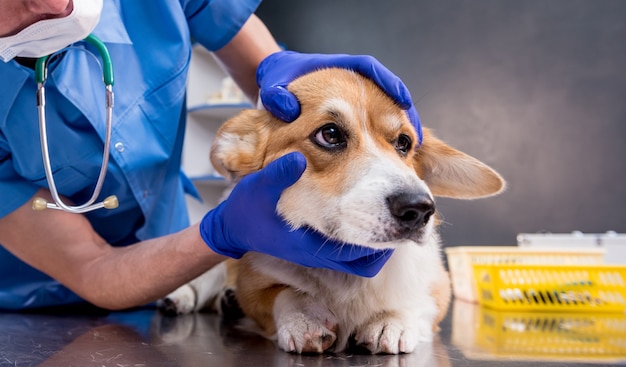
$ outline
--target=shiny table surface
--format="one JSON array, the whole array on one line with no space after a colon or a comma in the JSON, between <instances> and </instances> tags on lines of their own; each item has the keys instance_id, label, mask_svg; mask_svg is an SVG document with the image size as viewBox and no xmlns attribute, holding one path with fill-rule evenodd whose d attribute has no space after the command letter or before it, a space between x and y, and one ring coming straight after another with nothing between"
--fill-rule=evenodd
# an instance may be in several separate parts
<instances>
[{"instance_id":1,"label":"shiny table surface","mask_svg":"<svg viewBox=\"0 0 626 367\"><path fill-rule=\"evenodd\" d=\"M296 367L353 366L409 367L414 366L589 366L626 364L626 315L574 315L504 314L456 301L441 326L441 330L435 343L421 345L413 354L393 355L373 355L350 353L300 356L279 351L272 342L223 322L215 315L202 313L175 317L165 316L151 307L121 312L109 312L85 308L27 313L0 313L0 366L112 366L116 367L171 366L292 366Z\"/></svg>"}]
</instances>

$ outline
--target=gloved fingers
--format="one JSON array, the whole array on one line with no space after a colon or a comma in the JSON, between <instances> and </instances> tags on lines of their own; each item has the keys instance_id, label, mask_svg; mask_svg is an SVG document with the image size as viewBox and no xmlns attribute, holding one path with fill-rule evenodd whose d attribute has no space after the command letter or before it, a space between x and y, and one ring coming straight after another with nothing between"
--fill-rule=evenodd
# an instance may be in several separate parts
<instances>
[{"instance_id":1,"label":"gloved fingers","mask_svg":"<svg viewBox=\"0 0 626 367\"><path fill-rule=\"evenodd\" d=\"M422 140L422 134L420 120L412 100L409 90L401 80L374 57L367 55L358 55L338 54L334 55L316 54L302 54L291 51L281 51L273 54L264 59L260 64L257 71L257 83L260 88L260 99L265 108L276 117L286 122L291 122L299 117L301 110L299 101L287 88L292 81L303 75L321 68L337 67L352 70L370 79L376 84L401 107L405 110L419 137L419 144Z\"/></svg>"},{"instance_id":2,"label":"gloved fingers","mask_svg":"<svg viewBox=\"0 0 626 367\"><path fill-rule=\"evenodd\" d=\"M293 122L300 114L300 104L296 97L283 86L279 85L275 85L264 88L260 90L260 98L266 110L276 117L285 122Z\"/></svg>"},{"instance_id":3,"label":"gloved fingers","mask_svg":"<svg viewBox=\"0 0 626 367\"><path fill-rule=\"evenodd\" d=\"M303 154L299 152L291 152L277 159L270 163L260 171L253 174L254 175L258 175L258 183L266 186L273 191L279 194L285 189L295 183L302 175L306 168L306 160Z\"/></svg>"},{"instance_id":4,"label":"gloved fingers","mask_svg":"<svg viewBox=\"0 0 626 367\"><path fill-rule=\"evenodd\" d=\"M350 262L345 263L345 266L349 269L348 272L370 278L378 274L382 268L386 263L393 253L394 249L385 249L383 250L379 250L373 254L356 259Z\"/></svg>"},{"instance_id":5,"label":"gloved fingers","mask_svg":"<svg viewBox=\"0 0 626 367\"><path fill-rule=\"evenodd\" d=\"M369 55L338 55L336 66L353 70L375 82L380 88L405 110L409 109L413 104L410 92L398 76L397 76L388 69L374 57Z\"/></svg>"},{"instance_id":6,"label":"gloved fingers","mask_svg":"<svg viewBox=\"0 0 626 367\"><path fill-rule=\"evenodd\" d=\"M324 258L334 262L352 262L358 260L364 261L368 258L373 259L377 258L383 252L388 251L387 249L381 250L335 240L329 238L317 231L307 227L291 230L295 240L301 246L302 250L318 258Z\"/></svg>"},{"instance_id":7,"label":"gloved fingers","mask_svg":"<svg viewBox=\"0 0 626 367\"><path fill-rule=\"evenodd\" d=\"M262 91L261 98L264 104L270 102L273 93L281 94L291 94L286 88L290 82L303 75L318 69L336 67L352 70L374 81L378 86L404 109L409 109L413 104L410 92L398 76L393 73L374 57L369 55L358 55L338 54L334 55L314 54L302 54L290 51L283 51L268 56L261 64L257 73L257 83ZM264 81L266 75L270 74L270 70L280 63L293 58L297 59L297 66L282 71L278 74L271 72L274 81ZM287 109L293 106L285 104L281 105L281 100L276 97L276 106ZM263 89L272 89L280 87L280 91L272 91L267 95L263 97ZM265 85L269 82L273 85Z\"/></svg>"},{"instance_id":8,"label":"gloved fingers","mask_svg":"<svg viewBox=\"0 0 626 367\"><path fill-rule=\"evenodd\" d=\"M281 191L294 184L302 175L306 167L306 159L302 153L298 152L293 152L284 155L267 165L263 170L265 173L266 183L280 189Z\"/></svg>"},{"instance_id":9,"label":"gloved fingers","mask_svg":"<svg viewBox=\"0 0 626 367\"><path fill-rule=\"evenodd\" d=\"M410 92L401 80L374 57L367 55L359 55L355 56L349 55L340 55L337 59L337 65L354 71L372 80L405 111L417 133L420 145L422 141L422 132L420 119L412 100Z\"/></svg>"},{"instance_id":10,"label":"gloved fingers","mask_svg":"<svg viewBox=\"0 0 626 367\"><path fill-rule=\"evenodd\" d=\"M418 146L419 144L420 146L423 141L423 133L421 125L421 122L417 111L414 105L412 107L407 110L406 111L408 117L413 126L414 127L418 137Z\"/></svg>"},{"instance_id":11,"label":"gloved fingers","mask_svg":"<svg viewBox=\"0 0 626 367\"><path fill-rule=\"evenodd\" d=\"M245 253L246 251L239 248L240 243L237 241L232 241L230 231L224 224L224 208L227 202L226 200L206 214L200 223L199 230L201 236L205 243L215 252L219 254L237 259L241 258Z\"/></svg>"},{"instance_id":12,"label":"gloved fingers","mask_svg":"<svg viewBox=\"0 0 626 367\"><path fill-rule=\"evenodd\" d=\"M331 260L350 263L355 261L367 259L373 256L375 257L381 250L371 248L352 244L332 242L332 247L327 245L324 251L319 252L320 254L325 256Z\"/></svg>"}]
</instances>

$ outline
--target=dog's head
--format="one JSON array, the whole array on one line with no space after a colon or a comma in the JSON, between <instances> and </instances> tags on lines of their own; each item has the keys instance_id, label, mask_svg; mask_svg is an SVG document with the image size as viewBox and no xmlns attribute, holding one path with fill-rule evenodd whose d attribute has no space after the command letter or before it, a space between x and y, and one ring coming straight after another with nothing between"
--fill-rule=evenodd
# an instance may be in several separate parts
<instances>
[{"instance_id":1,"label":"dog's head","mask_svg":"<svg viewBox=\"0 0 626 367\"><path fill-rule=\"evenodd\" d=\"M470 199L493 195L503 190L504 182L496 172L478 160L448 146L425 129L422 144L418 146L417 135L405 112L372 82L356 73L341 69L325 69L302 76L290 84L289 90L296 95L301 104L301 115L293 123L285 123L273 117L269 112L257 110L245 111L226 122L218 132L211 150L211 161L215 168L228 179L233 180L262 168L272 161L289 152L301 151L307 159L307 168L300 180L283 192L277 210L294 227L309 226L334 239L376 248L390 248L409 240L419 242L431 232L435 224L434 196Z\"/></svg>"}]
</instances>

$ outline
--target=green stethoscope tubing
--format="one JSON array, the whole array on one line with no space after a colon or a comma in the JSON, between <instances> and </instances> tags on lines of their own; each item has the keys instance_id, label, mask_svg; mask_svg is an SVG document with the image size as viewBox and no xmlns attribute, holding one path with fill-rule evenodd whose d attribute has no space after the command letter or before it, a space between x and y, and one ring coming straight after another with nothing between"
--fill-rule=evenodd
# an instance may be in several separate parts
<instances>
[{"instance_id":1,"label":"green stethoscope tubing","mask_svg":"<svg viewBox=\"0 0 626 367\"><path fill-rule=\"evenodd\" d=\"M112 61L108 50L103 42L98 38L92 34L89 34L84 40L94 46L98 51L102 59L103 78L105 86L106 85L111 87L114 83ZM37 83L44 83L47 77L47 71L46 64L50 54L37 59L35 71L35 78Z\"/></svg>"},{"instance_id":2,"label":"green stethoscope tubing","mask_svg":"<svg viewBox=\"0 0 626 367\"><path fill-rule=\"evenodd\" d=\"M118 207L118 200L116 196L112 195L106 198L101 202L94 204L101 191L108 165L112 126L112 112L114 97L112 89L113 83L113 71L111 57L104 43L94 35L91 34L84 39L96 48L100 54L102 61L103 80L105 85L106 101L106 125L102 163L97 181L90 199L83 204L74 206L64 203L57 191L51 167L48 145L45 112L45 90L44 85L47 78L47 62L50 55L41 57L36 61L35 78L38 85L37 96L37 102L39 119L40 141L44 168L50 192L55 203L50 203L42 198L35 198L32 205L34 210L55 209L73 213L83 213L102 208L112 209Z\"/></svg>"}]
</instances>

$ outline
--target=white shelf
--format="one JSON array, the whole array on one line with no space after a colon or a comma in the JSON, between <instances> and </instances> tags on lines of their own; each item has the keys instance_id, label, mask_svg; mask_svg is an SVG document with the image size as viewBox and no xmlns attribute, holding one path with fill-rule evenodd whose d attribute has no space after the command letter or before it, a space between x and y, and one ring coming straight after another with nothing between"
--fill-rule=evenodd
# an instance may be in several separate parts
<instances>
[{"instance_id":1,"label":"white shelf","mask_svg":"<svg viewBox=\"0 0 626 367\"><path fill-rule=\"evenodd\" d=\"M193 106L188 108L187 112L195 117L209 121L218 121L221 123L225 121L245 109L249 109L253 107L250 103L226 103L222 104L202 104Z\"/></svg>"},{"instance_id":2,"label":"white shelf","mask_svg":"<svg viewBox=\"0 0 626 367\"><path fill-rule=\"evenodd\" d=\"M189 177L192 182L197 185L206 185L224 187L230 183L221 175L210 174L206 175L195 176Z\"/></svg>"},{"instance_id":3,"label":"white shelf","mask_svg":"<svg viewBox=\"0 0 626 367\"><path fill-rule=\"evenodd\" d=\"M253 108L252 104L239 100L240 93L233 93L232 81L225 82L226 74L212 54L200 46L195 46L190 64L187 88L187 122L182 157L182 168L192 181L202 199L202 203L188 196L187 200L190 219L192 223L199 221L209 210L219 204L229 186L229 182L215 171L210 162L210 149L217 130L223 122L245 109Z\"/></svg>"}]
</instances>

